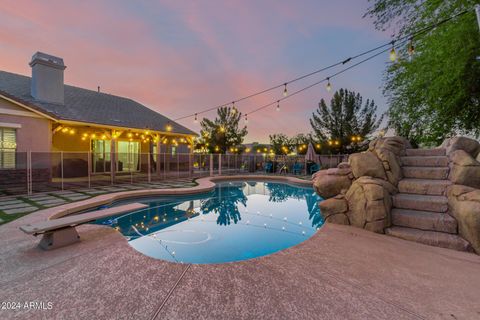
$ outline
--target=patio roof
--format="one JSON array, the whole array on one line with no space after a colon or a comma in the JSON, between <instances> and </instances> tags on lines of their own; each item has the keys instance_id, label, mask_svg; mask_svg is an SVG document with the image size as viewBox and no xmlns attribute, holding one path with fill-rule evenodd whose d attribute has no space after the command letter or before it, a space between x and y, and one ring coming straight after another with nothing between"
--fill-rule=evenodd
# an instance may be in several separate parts
<instances>
[{"instance_id":1,"label":"patio roof","mask_svg":"<svg viewBox=\"0 0 480 320\"><path fill-rule=\"evenodd\" d=\"M44 102L39 101L33 98L30 93L30 86L31 78L26 76L0 71L0 94L58 120L73 121L103 125L140 129L147 129L165 132L168 123L172 126L172 133L192 135L198 134L164 116L131 99L68 85L64 85L65 100L65 104L60 104Z\"/></svg>"}]
</instances>

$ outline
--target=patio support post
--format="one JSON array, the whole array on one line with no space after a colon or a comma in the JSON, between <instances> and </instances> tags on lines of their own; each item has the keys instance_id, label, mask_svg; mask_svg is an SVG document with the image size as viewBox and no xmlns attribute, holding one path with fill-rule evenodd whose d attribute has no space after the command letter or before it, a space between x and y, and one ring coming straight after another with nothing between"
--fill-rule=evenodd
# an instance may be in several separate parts
<instances>
[{"instance_id":1,"label":"patio support post","mask_svg":"<svg viewBox=\"0 0 480 320\"><path fill-rule=\"evenodd\" d=\"M147 164L148 174L148 181L150 184L151 180L151 161L150 156L151 158L151 153L149 149L148 158Z\"/></svg>"},{"instance_id":2,"label":"patio support post","mask_svg":"<svg viewBox=\"0 0 480 320\"><path fill-rule=\"evenodd\" d=\"M157 177L160 177L161 165L161 146L160 137L158 137L156 144L156 148L157 152L156 157L156 169Z\"/></svg>"},{"instance_id":3,"label":"patio support post","mask_svg":"<svg viewBox=\"0 0 480 320\"><path fill-rule=\"evenodd\" d=\"M163 162L164 164L163 177L165 180L166 176L166 153L163 153L163 156L164 160Z\"/></svg>"},{"instance_id":4,"label":"patio support post","mask_svg":"<svg viewBox=\"0 0 480 320\"><path fill-rule=\"evenodd\" d=\"M60 154L60 159L61 175L61 189L63 192L64 188L64 166L63 161L64 163L63 158L63 151L61 151Z\"/></svg>"},{"instance_id":5,"label":"patio support post","mask_svg":"<svg viewBox=\"0 0 480 320\"><path fill-rule=\"evenodd\" d=\"M192 160L193 160L192 158L193 156L191 152L190 151L188 155L189 157L189 161L188 172L189 172L188 176L191 177L193 176L193 171Z\"/></svg>"},{"instance_id":6,"label":"patio support post","mask_svg":"<svg viewBox=\"0 0 480 320\"><path fill-rule=\"evenodd\" d=\"M180 177L179 163L179 159L180 155L177 151L177 177Z\"/></svg>"},{"instance_id":7,"label":"patio support post","mask_svg":"<svg viewBox=\"0 0 480 320\"><path fill-rule=\"evenodd\" d=\"M110 163L111 178L111 182L112 186L114 184L116 168L116 139L112 138L111 143L111 154L110 159L111 165ZM112 136L113 138L113 135Z\"/></svg>"},{"instance_id":8,"label":"patio support post","mask_svg":"<svg viewBox=\"0 0 480 320\"><path fill-rule=\"evenodd\" d=\"M91 168L92 170L91 163L91 152L89 151L87 155L88 157L87 161L88 165L88 187L90 190L91 186Z\"/></svg>"},{"instance_id":9,"label":"patio support post","mask_svg":"<svg viewBox=\"0 0 480 320\"><path fill-rule=\"evenodd\" d=\"M167 175L170 175L171 166L172 152L171 144L166 144L165 147L165 160L164 164L165 168L168 168L165 171L165 177L167 177Z\"/></svg>"}]
</instances>

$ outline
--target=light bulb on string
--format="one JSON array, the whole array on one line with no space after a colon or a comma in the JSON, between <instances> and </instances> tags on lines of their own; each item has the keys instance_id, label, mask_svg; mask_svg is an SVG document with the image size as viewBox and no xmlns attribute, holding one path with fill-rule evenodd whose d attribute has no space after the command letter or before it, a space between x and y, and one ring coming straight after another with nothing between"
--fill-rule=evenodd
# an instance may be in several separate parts
<instances>
[{"instance_id":1,"label":"light bulb on string","mask_svg":"<svg viewBox=\"0 0 480 320\"><path fill-rule=\"evenodd\" d=\"M198 120L197 113L195 113L194 118L194 123L198 123Z\"/></svg>"},{"instance_id":2,"label":"light bulb on string","mask_svg":"<svg viewBox=\"0 0 480 320\"><path fill-rule=\"evenodd\" d=\"M245 124L248 124L248 117L246 113L245 115L245 120L244 118Z\"/></svg>"},{"instance_id":3,"label":"light bulb on string","mask_svg":"<svg viewBox=\"0 0 480 320\"><path fill-rule=\"evenodd\" d=\"M284 89L283 94L285 98L288 94L287 87L287 83L284 83Z\"/></svg>"},{"instance_id":4,"label":"light bulb on string","mask_svg":"<svg viewBox=\"0 0 480 320\"><path fill-rule=\"evenodd\" d=\"M395 43L396 42L392 41L392 46L389 56L390 60L393 62L397 59L397 55L395 49Z\"/></svg>"},{"instance_id":5,"label":"light bulb on string","mask_svg":"<svg viewBox=\"0 0 480 320\"><path fill-rule=\"evenodd\" d=\"M277 100L277 102L276 111L279 112L280 110L279 100Z\"/></svg>"},{"instance_id":6,"label":"light bulb on string","mask_svg":"<svg viewBox=\"0 0 480 320\"><path fill-rule=\"evenodd\" d=\"M327 82L326 89L329 93L330 92L332 88L330 81L330 78L327 78Z\"/></svg>"},{"instance_id":7,"label":"light bulb on string","mask_svg":"<svg viewBox=\"0 0 480 320\"><path fill-rule=\"evenodd\" d=\"M234 115L236 113L235 102L234 100L232 103L232 105L231 114Z\"/></svg>"}]
</instances>

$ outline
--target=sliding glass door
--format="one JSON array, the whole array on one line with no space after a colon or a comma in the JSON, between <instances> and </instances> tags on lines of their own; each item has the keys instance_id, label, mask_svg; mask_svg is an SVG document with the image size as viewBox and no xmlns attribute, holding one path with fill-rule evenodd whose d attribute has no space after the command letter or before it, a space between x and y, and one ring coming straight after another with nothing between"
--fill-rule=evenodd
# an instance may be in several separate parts
<instances>
[{"instance_id":1,"label":"sliding glass door","mask_svg":"<svg viewBox=\"0 0 480 320\"><path fill-rule=\"evenodd\" d=\"M111 159L111 144L110 140L92 140L92 173L103 173L110 172L111 168L110 157Z\"/></svg>"},{"instance_id":2,"label":"sliding glass door","mask_svg":"<svg viewBox=\"0 0 480 320\"><path fill-rule=\"evenodd\" d=\"M117 171L121 172L125 172L140 171L140 143L136 141L118 141L117 146L118 157L117 160Z\"/></svg>"}]
</instances>

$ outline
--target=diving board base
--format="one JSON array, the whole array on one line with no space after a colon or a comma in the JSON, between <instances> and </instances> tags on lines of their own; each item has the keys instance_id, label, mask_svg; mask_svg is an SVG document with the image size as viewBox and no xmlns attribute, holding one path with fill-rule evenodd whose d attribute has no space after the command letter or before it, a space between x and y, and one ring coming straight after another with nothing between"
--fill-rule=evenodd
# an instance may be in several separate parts
<instances>
[{"instance_id":1,"label":"diving board base","mask_svg":"<svg viewBox=\"0 0 480 320\"><path fill-rule=\"evenodd\" d=\"M38 246L44 250L50 250L55 249L75 243L80 241L80 237L75 227L65 227L67 228L58 229L50 232L44 233L42 238Z\"/></svg>"}]
</instances>

